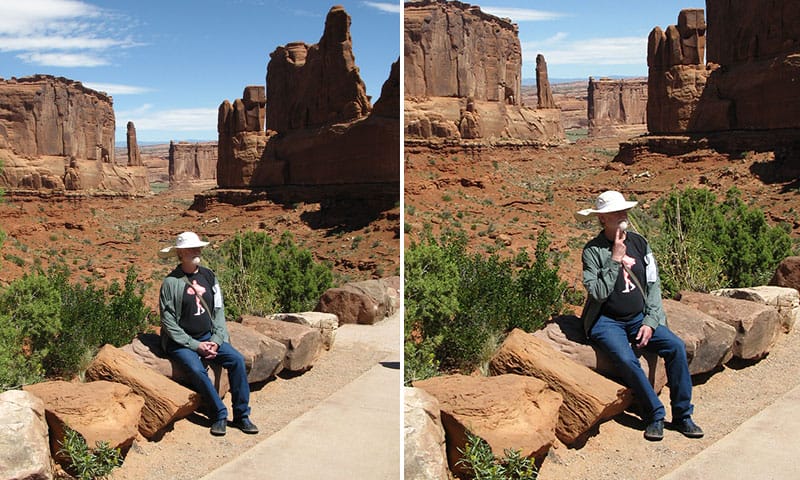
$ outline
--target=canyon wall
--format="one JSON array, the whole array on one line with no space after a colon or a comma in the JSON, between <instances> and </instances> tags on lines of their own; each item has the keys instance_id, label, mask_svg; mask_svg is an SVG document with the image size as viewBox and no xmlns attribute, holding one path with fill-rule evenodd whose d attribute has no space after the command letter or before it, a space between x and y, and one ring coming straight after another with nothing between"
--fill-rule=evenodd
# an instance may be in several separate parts
<instances>
[{"instance_id":1,"label":"canyon wall","mask_svg":"<svg viewBox=\"0 0 800 480\"><path fill-rule=\"evenodd\" d=\"M217 144L212 142L204 143L195 143L183 142L175 143L171 141L169 148L169 158L168 162L169 180L170 185L208 181L216 183L217 173L217 154L218 148Z\"/></svg>"},{"instance_id":2,"label":"canyon wall","mask_svg":"<svg viewBox=\"0 0 800 480\"><path fill-rule=\"evenodd\" d=\"M548 96L546 64L543 57L537 60L537 78L542 79L541 109L526 108L521 101L521 81L522 57L517 25L506 19L499 18L481 11L480 7L456 1L434 0L404 2L405 136L407 139L427 141L474 139L481 141L530 141L540 143L559 143L565 140L559 112L552 101L552 93Z\"/></svg>"},{"instance_id":3,"label":"canyon wall","mask_svg":"<svg viewBox=\"0 0 800 480\"><path fill-rule=\"evenodd\" d=\"M594 136L614 135L628 127L639 127L644 130L647 119L647 79L609 79L605 78L597 79L590 77L588 84L588 98L587 107L589 135Z\"/></svg>"}]
</instances>

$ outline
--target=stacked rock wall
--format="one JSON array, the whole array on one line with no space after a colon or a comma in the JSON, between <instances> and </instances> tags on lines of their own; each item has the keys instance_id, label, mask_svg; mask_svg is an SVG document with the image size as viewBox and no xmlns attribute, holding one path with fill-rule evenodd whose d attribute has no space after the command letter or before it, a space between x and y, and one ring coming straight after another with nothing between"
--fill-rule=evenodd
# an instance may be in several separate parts
<instances>
[{"instance_id":1,"label":"stacked rock wall","mask_svg":"<svg viewBox=\"0 0 800 480\"><path fill-rule=\"evenodd\" d=\"M665 32L657 27L651 32L648 44L648 129L654 134L699 133L737 130L800 129L800 60L800 12L790 0L757 0L750 2L736 2L729 0L708 0L708 38L702 9L681 10L677 26L669 26ZM708 64L704 63L706 40L708 44Z\"/></svg>"},{"instance_id":2,"label":"stacked rock wall","mask_svg":"<svg viewBox=\"0 0 800 480\"><path fill-rule=\"evenodd\" d=\"M597 80L590 76L588 86L588 118L589 134L593 136L603 135L613 133L618 126L645 125L647 120L647 81L642 79L620 80L602 78Z\"/></svg>"},{"instance_id":3,"label":"stacked rock wall","mask_svg":"<svg viewBox=\"0 0 800 480\"><path fill-rule=\"evenodd\" d=\"M190 183L197 181L215 181L217 176L217 143L206 143L170 142L169 155L169 178L170 184Z\"/></svg>"},{"instance_id":4,"label":"stacked rock wall","mask_svg":"<svg viewBox=\"0 0 800 480\"><path fill-rule=\"evenodd\" d=\"M104 93L86 88L79 82L60 77L38 75L18 79L0 80L0 148L7 148L17 155L33 157L46 155L71 156L81 159L96 160L113 163L114 157L115 120L112 99Z\"/></svg>"}]
</instances>

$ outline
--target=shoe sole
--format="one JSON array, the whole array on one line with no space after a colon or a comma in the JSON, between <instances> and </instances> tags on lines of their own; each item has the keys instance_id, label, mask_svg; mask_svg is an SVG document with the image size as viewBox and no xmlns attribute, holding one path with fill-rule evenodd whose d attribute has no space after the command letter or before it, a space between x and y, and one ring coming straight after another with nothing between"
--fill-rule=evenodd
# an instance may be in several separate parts
<instances>
[{"instance_id":1,"label":"shoe sole","mask_svg":"<svg viewBox=\"0 0 800 480\"><path fill-rule=\"evenodd\" d=\"M644 438L649 441L659 441L663 440L663 435L659 436L648 435L644 435Z\"/></svg>"}]
</instances>

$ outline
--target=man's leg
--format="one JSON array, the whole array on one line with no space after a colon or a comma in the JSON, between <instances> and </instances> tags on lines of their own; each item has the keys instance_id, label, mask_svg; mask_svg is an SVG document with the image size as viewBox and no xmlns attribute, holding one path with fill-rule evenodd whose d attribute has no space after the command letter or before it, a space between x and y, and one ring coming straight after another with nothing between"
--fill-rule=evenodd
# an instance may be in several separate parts
<instances>
[{"instance_id":1,"label":"man's leg","mask_svg":"<svg viewBox=\"0 0 800 480\"><path fill-rule=\"evenodd\" d=\"M665 360L670 397L673 422L690 417L693 412L692 397L692 380L689 371L684 342L665 326L659 326L654 332L646 349L655 351Z\"/></svg>"},{"instance_id":2,"label":"man's leg","mask_svg":"<svg viewBox=\"0 0 800 480\"><path fill-rule=\"evenodd\" d=\"M601 315L591 330L589 335L590 339L609 355L626 385L632 389L643 410L644 422L651 423L665 418L665 409L655 392L633 351L626 329L626 322L620 322L605 316Z\"/></svg>"},{"instance_id":3,"label":"man's leg","mask_svg":"<svg viewBox=\"0 0 800 480\"><path fill-rule=\"evenodd\" d=\"M228 343L223 343L219 348L216 356L211 362L220 365L226 369L228 373L230 386L232 397L232 405L234 421L249 417L250 412L249 401L250 392L246 369L243 356L233 347Z\"/></svg>"},{"instance_id":4,"label":"man's leg","mask_svg":"<svg viewBox=\"0 0 800 480\"><path fill-rule=\"evenodd\" d=\"M227 409L218 394L207 373L206 368L197 353L188 348L180 347L176 347L173 349L169 349L168 354L179 362L187 371L194 388L210 405L211 411L209 414L211 420L213 421L226 419L228 414Z\"/></svg>"}]
</instances>

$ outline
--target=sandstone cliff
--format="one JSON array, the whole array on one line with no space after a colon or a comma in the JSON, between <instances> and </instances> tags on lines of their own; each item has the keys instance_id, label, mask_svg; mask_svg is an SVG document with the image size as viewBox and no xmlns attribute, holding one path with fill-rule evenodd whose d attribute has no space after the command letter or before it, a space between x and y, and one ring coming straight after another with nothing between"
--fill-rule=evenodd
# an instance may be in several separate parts
<instances>
[{"instance_id":1,"label":"sandstone cliff","mask_svg":"<svg viewBox=\"0 0 800 480\"><path fill-rule=\"evenodd\" d=\"M628 131L626 127L633 127L644 131L647 118L647 79L631 79L627 80L602 78L597 80L590 76L588 86L588 119L589 135L595 136L614 135L621 131Z\"/></svg>"},{"instance_id":2,"label":"sandstone cliff","mask_svg":"<svg viewBox=\"0 0 800 480\"><path fill-rule=\"evenodd\" d=\"M684 10L680 12L677 26L671 26L663 33L657 26L650 35L648 46L649 85L648 104L648 127L651 133L692 133L737 130L791 129L800 128L800 43L800 12L790 0L759 0L751 2L732 2L728 0L708 0L708 36L702 10ZM706 40L708 44L708 65L703 62Z\"/></svg>"},{"instance_id":3,"label":"sandstone cliff","mask_svg":"<svg viewBox=\"0 0 800 480\"><path fill-rule=\"evenodd\" d=\"M487 14L478 7L456 1L423 0L404 3L405 134L408 139L440 140L456 140L560 142L565 139L560 117L547 87L546 65L542 59L542 109L525 108L520 99L522 58L517 26L510 21Z\"/></svg>"},{"instance_id":4,"label":"sandstone cliff","mask_svg":"<svg viewBox=\"0 0 800 480\"><path fill-rule=\"evenodd\" d=\"M61 77L36 75L29 77L0 81L0 157L4 163L0 178L0 185L12 193L35 190L134 193L150 192L146 167L117 165L114 156L115 120L111 96L84 87L81 83Z\"/></svg>"},{"instance_id":5,"label":"sandstone cliff","mask_svg":"<svg viewBox=\"0 0 800 480\"><path fill-rule=\"evenodd\" d=\"M217 165L217 179L220 189L265 188L290 187L312 197L329 195L324 186L337 187L337 195L346 190L357 195L359 188L354 185L372 185L396 199L399 195L400 130L399 61L394 64L374 109L368 99L354 59L349 28L350 16L340 7L332 7L328 14L322 39L315 45L296 42L277 48L271 55L267 70L266 87L247 87L243 96L255 99L249 102L239 99L231 103L226 99L220 106L218 119L219 157ZM259 117L262 113L266 120L260 123L246 119ZM252 89L261 88L260 96Z\"/></svg>"},{"instance_id":6,"label":"sandstone cliff","mask_svg":"<svg viewBox=\"0 0 800 480\"><path fill-rule=\"evenodd\" d=\"M169 173L169 181L171 185L207 181L216 184L217 168L217 144L212 142L206 143L195 143L183 142L175 143L171 141L169 147L169 159L168 163Z\"/></svg>"}]
</instances>

